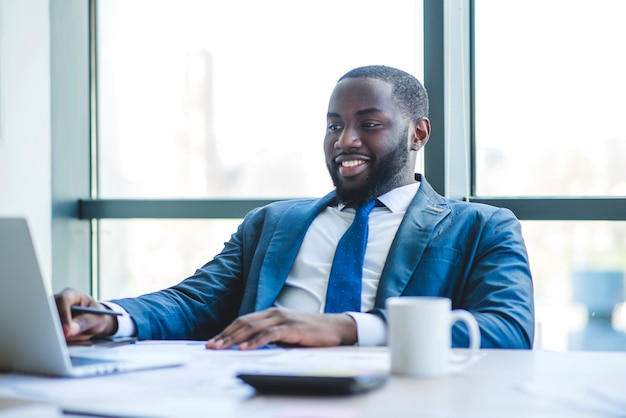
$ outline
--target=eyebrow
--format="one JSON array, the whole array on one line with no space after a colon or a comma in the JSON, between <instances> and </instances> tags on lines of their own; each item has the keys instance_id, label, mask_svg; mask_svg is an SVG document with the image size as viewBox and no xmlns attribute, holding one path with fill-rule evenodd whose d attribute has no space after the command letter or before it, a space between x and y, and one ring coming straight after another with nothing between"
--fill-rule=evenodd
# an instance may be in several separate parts
<instances>
[{"instance_id":1,"label":"eyebrow","mask_svg":"<svg viewBox=\"0 0 626 418\"><path fill-rule=\"evenodd\" d=\"M381 110L377 108L366 108L364 109L359 110L354 114L357 116L361 116L379 112L381 112ZM327 115L328 118L341 118L341 115L337 113L333 112L328 112Z\"/></svg>"},{"instance_id":2,"label":"eyebrow","mask_svg":"<svg viewBox=\"0 0 626 418\"><path fill-rule=\"evenodd\" d=\"M365 115L373 113L381 112L381 110L377 108L365 108L367 109L363 109L356 112L356 115L359 116Z\"/></svg>"}]
</instances>

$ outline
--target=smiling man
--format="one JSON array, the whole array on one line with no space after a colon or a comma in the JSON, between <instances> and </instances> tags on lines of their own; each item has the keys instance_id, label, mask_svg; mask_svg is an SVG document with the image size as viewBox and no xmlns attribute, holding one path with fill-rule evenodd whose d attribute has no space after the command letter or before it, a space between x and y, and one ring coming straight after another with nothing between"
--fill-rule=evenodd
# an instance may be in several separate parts
<instances>
[{"instance_id":1,"label":"smiling man","mask_svg":"<svg viewBox=\"0 0 626 418\"><path fill-rule=\"evenodd\" d=\"M428 97L420 81L406 72L386 66L366 66L349 71L338 82L330 98L324 144L326 164L336 189L320 199L277 202L251 211L218 255L176 286L139 297L99 302L74 289L67 289L55 296L67 341L87 339L93 336L136 336L141 339L207 339L206 348L221 349L237 344L240 349L252 349L272 342L306 346L359 345L382 345L386 343L386 298L402 295L446 296L452 300L452 307L470 311L479 323L483 348L532 348L534 332L533 288L526 250L518 220L506 209L447 199L435 193L423 176L414 174L417 153L429 140ZM121 317L85 314L71 317L72 305L103 307L128 314ZM452 336L453 346L466 346L469 338L463 325L456 324ZM363 243L344 242L344 236L360 237ZM361 245L362 253L357 257L350 252ZM355 220L360 232L350 226Z\"/></svg>"}]
</instances>

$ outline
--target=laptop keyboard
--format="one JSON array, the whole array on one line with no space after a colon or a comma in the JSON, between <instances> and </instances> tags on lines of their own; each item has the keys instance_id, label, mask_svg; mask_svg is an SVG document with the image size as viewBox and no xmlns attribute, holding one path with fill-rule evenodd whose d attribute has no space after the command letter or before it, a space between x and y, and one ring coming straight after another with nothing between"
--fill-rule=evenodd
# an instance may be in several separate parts
<instances>
[{"instance_id":1,"label":"laptop keyboard","mask_svg":"<svg viewBox=\"0 0 626 418\"><path fill-rule=\"evenodd\" d=\"M112 360L95 358L70 356L72 366L76 367L89 365L93 365L110 363L115 362Z\"/></svg>"}]
</instances>

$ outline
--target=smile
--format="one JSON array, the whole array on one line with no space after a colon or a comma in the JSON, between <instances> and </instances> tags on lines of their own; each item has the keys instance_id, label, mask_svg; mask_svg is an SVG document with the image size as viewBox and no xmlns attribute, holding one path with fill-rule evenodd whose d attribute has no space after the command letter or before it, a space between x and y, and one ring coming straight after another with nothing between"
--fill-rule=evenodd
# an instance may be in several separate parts
<instances>
[{"instance_id":1,"label":"smile","mask_svg":"<svg viewBox=\"0 0 626 418\"><path fill-rule=\"evenodd\" d=\"M361 173L365 171L369 165L369 159L352 156L352 157L343 155L337 159L337 163L339 164L338 171L341 176L345 178L354 177Z\"/></svg>"},{"instance_id":2,"label":"smile","mask_svg":"<svg viewBox=\"0 0 626 418\"><path fill-rule=\"evenodd\" d=\"M362 164L366 164L364 160L349 160L347 161L342 161L341 164L342 167L354 167Z\"/></svg>"}]
</instances>

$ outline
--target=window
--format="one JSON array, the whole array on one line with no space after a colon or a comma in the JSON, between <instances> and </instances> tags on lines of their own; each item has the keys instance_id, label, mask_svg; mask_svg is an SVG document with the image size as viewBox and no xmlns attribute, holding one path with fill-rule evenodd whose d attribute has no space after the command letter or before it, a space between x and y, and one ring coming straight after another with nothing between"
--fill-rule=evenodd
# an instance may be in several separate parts
<instances>
[{"instance_id":1,"label":"window","mask_svg":"<svg viewBox=\"0 0 626 418\"><path fill-rule=\"evenodd\" d=\"M322 146L328 100L337 79L347 71L360 65L381 64L396 66L421 77L423 55L421 1L391 0L383 6L372 0L297 2L286 0L223 2L191 1L111 0L97 2L97 197L106 199L277 198L322 196L333 188L326 170ZM238 226L237 215L235 219L179 220L100 220L97 227L99 239L98 290L102 298L136 295L177 283L214 256Z\"/></svg>"},{"instance_id":2,"label":"window","mask_svg":"<svg viewBox=\"0 0 626 418\"><path fill-rule=\"evenodd\" d=\"M475 93L476 196L626 196L626 135L623 128L623 116L626 112L626 77L626 61L621 58L622 40L626 38L626 28L621 21L626 12L626 3L619 0L580 1L562 0L512 2L493 0L476 0L475 5Z\"/></svg>"},{"instance_id":3,"label":"window","mask_svg":"<svg viewBox=\"0 0 626 418\"><path fill-rule=\"evenodd\" d=\"M322 145L328 99L338 78L353 67L382 63L404 69L422 77L422 21L420 1L391 0L383 6L371 0L296 2L286 0L222 2L197 1L108 0L97 3L98 181L100 198L148 198L265 197L274 198L323 195L333 187L324 164Z\"/></svg>"},{"instance_id":4,"label":"window","mask_svg":"<svg viewBox=\"0 0 626 418\"><path fill-rule=\"evenodd\" d=\"M624 277L626 269L626 222L586 221L522 221L523 236L527 245L534 281L536 317L536 347L555 350L623 350L626 346L626 311Z\"/></svg>"},{"instance_id":5,"label":"window","mask_svg":"<svg viewBox=\"0 0 626 418\"><path fill-rule=\"evenodd\" d=\"M601 0L594 2L559 0L534 0L522 2L504 2L496 0L475 0L474 5L474 71L475 163L474 194L487 203L517 204L515 212L523 220L523 232L528 247L535 286L537 333L536 347L560 350L596 349L626 350L625 303L626 241L624 200L608 198L626 195L626 137L621 125L626 106L622 98L626 95L625 64L619 53L626 31L620 19L626 11L626 4L618 0ZM567 196L573 198L559 199L547 197ZM507 199L496 200L487 198L499 196ZM537 197L532 200L512 196ZM579 196L607 197L591 199ZM622 205L610 214L616 204Z\"/></svg>"}]
</instances>

